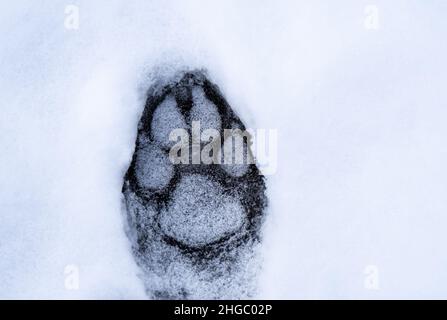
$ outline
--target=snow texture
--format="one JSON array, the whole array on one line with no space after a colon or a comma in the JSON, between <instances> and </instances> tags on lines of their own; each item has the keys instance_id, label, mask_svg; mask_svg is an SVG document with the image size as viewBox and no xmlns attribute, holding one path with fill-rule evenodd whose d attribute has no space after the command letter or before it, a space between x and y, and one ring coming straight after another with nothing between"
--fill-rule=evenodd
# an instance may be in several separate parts
<instances>
[{"instance_id":1,"label":"snow texture","mask_svg":"<svg viewBox=\"0 0 447 320\"><path fill-rule=\"evenodd\" d=\"M260 242L260 230L267 203L264 180L254 163L236 175L227 175L224 169L225 165L200 163L180 163L164 168L169 150L162 151L163 141L158 140L153 131L166 132L165 125L173 131L172 121L164 121L160 109L167 113L166 118L170 119L174 113L179 123L184 124L184 119L203 122L205 128L218 130L219 135L224 136L221 119L225 119L224 128L236 122L240 128L245 127L225 100L216 86L209 81L203 71L179 72L180 77L175 77L160 89L157 85L149 90L147 102L140 121L134 159L126 173L123 189L127 220L127 233L131 242L135 258L143 273L141 277L149 297L157 299L212 299L229 298L236 299L253 297L256 292L256 277L260 268L258 249ZM167 98L173 107L166 108ZM145 137L154 136L153 141ZM187 123L188 127L194 130L191 124ZM168 140L169 133L163 136Z\"/></svg>"},{"instance_id":2,"label":"snow texture","mask_svg":"<svg viewBox=\"0 0 447 320\"><path fill-rule=\"evenodd\" d=\"M184 178L179 182L173 194L173 201L166 210L162 211L159 222L160 226L164 233L189 246L198 246L211 243L216 241L228 234L231 234L238 230L243 224L245 219L243 209L238 200L224 195L221 187L210 180L199 175L192 175Z\"/></svg>"},{"instance_id":3,"label":"snow texture","mask_svg":"<svg viewBox=\"0 0 447 320\"><path fill-rule=\"evenodd\" d=\"M123 223L121 190L123 178L133 156L138 124L146 103L147 91L159 73L170 79L175 70L204 68L248 128L278 129L278 164L276 173L266 179L269 207L260 250L263 257L257 298L367 298L447 298L447 232L447 176L446 127L447 111L447 2L442 0L354 0L214 1L94 0L34 0L0 1L0 131L0 298L118 299L147 298ZM208 275L193 273L184 260L171 265L172 271L183 276L174 284L179 290L188 283L205 293L206 282L195 281ZM69 29L65 26L67 4L79 8L79 29ZM164 279L152 273L153 282L162 290ZM379 286L367 285L376 272ZM369 27L377 12L377 28ZM69 286L78 274L79 286ZM148 216L158 211L145 207Z\"/></svg>"},{"instance_id":4,"label":"snow texture","mask_svg":"<svg viewBox=\"0 0 447 320\"><path fill-rule=\"evenodd\" d=\"M160 148L152 144L148 143L138 152L136 159L136 169L138 182L142 187L152 189L160 189L167 186L173 176L174 172L173 166L168 157ZM151 161L147 161L147 159L151 159Z\"/></svg>"},{"instance_id":5,"label":"snow texture","mask_svg":"<svg viewBox=\"0 0 447 320\"><path fill-rule=\"evenodd\" d=\"M202 131L208 129L214 129L220 131L221 129L221 120L216 106L210 101L206 97L204 93L202 88L198 87L192 89L193 105L190 112L190 117L191 121L199 121L200 125Z\"/></svg>"},{"instance_id":6,"label":"snow texture","mask_svg":"<svg viewBox=\"0 0 447 320\"><path fill-rule=\"evenodd\" d=\"M187 129L186 123L184 118L178 109L175 99L172 95L168 95L165 99L157 108L154 113L152 121L152 134L155 141L163 147L167 148L171 147L175 143L169 140L169 134L175 129L184 128L182 129Z\"/></svg>"}]
</instances>

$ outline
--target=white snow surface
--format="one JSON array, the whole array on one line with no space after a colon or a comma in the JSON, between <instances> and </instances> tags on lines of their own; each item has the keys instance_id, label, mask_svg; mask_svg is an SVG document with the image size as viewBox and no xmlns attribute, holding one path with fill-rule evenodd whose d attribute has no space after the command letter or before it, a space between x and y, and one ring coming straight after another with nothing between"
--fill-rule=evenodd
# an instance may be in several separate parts
<instances>
[{"instance_id":1,"label":"white snow surface","mask_svg":"<svg viewBox=\"0 0 447 320\"><path fill-rule=\"evenodd\" d=\"M447 298L447 196L446 144L447 130L447 37L446 2L441 0L232 1L26 1L0 2L0 86L1 90L0 145L0 298L82 298L119 299L146 298L123 226L120 189L133 152L138 120L144 107L145 93L155 74L169 75L180 69L205 68L248 128L278 129L278 171L267 178L269 209L263 232L263 267L260 282L259 298ZM79 30L69 30L64 27L66 5L79 7ZM365 28L368 4L377 6L380 27L376 30ZM66 285L76 269L80 286ZM377 273L376 286L368 286L371 269Z\"/></svg>"}]
</instances>

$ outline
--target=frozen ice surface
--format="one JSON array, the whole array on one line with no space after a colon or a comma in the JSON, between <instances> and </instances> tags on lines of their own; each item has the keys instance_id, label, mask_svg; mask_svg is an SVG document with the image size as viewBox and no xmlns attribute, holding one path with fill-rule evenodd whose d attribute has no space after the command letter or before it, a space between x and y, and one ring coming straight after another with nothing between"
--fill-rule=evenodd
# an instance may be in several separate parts
<instances>
[{"instance_id":1,"label":"frozen ice surface","mask_svg":"<svg viewBox=\"0 0 447 320\"><path fill-rule=\"evenodd\" d=\"M146 298L122 223L121 198L122 179L132 157L138 123L153 70L166 75L180 68L207 68L235 110L250 128L278 129L278 171L267 179L270 207L264 231L260 298L447 298L446 191L447 81L447 5L446 1L385 0L367 1L349 0L223 1L74 1L79 7L79 28L73 31L64 27L66 1L17 1L0 1L0 85L2 97L0 108L0 298ZM378 29L369 29L364 25L372 11L364 11L371 3L378 8ZM78 267L79 289L66 288L65 281L71 277L70 264ZM367 284L378 270L378 288ZM196 282L188 273L183 281ZM181 275L182 265L174 267Z\"/></svg>"}]
</instances>

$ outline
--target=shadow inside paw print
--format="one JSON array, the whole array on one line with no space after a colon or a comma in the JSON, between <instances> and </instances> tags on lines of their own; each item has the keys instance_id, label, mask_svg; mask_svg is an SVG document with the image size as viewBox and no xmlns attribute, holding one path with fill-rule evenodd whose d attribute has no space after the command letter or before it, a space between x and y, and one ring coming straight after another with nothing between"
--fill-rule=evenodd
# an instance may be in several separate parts
<instances>
[{"instance_id":1,"label":"shadow inside paw print","mask_svg":"<svg viewBox=\"0 0 447 320\"><path fill-rule=\"evenodd\" d=\"M260 173L254 161L250 161L250 135L241 136L242 144L226 146L234 137L227 139L226 128L238 134L245 131L245 126L223 97L216 85L212 84L201 71L183 73L165 85L155 85L149 92L144 111L139 123L137 139L132 161L125 176L123 190L128 226L127 232L131 240L135 258L142 271L142 277L149 295L154 298L188 298L195 299L242 298L252 296L255 290L255 275L258 262L256 253L260 238L260 230L266 205L264 177ZM238 151L242 154L238 162L228 160L227 153L234 160Z\"/></svg>"}]
</instances>

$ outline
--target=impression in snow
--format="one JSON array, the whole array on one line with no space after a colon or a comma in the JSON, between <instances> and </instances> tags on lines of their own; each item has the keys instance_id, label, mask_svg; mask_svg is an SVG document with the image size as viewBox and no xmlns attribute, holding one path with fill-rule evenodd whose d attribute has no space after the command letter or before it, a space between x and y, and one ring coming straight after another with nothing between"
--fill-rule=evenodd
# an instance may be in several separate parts
<instances>
[{"instance_id":1,"label":"impression in snow","mask_svg":"<svg viewBox=\"0 0 447 320\"><path fill-rule=\"evenodd\" d=\"M250 138L243 140L243 163L228 163L224 161L190 161L200 149L212 159L223 159L223 146L232 141L224 138L224 128L245 130L245 126L226 101L216 86L208 80L202 71L180 73L170 81L154 85L149 91L144 111L138 126L138 133L133 158L124 179L123 189L128 235L132 243L133 255L142 271L141 276L149 296L155 299L236 299L252 297L256 292L256 276L259 265L260 228L263 220L266 203L264 178L255 164L248 161L250 154ZM194 144L194 123L200 123L200 135L212 129L220 135L216 149L205 149L209 135ZM171 159L173 146L185 144L186 155L179 164ZM172 134L177 129L188 134L187 140L172 140Z\"/></svg>"}]
</instances>

